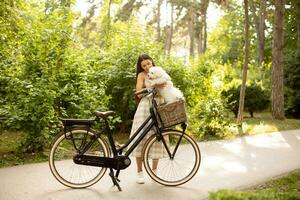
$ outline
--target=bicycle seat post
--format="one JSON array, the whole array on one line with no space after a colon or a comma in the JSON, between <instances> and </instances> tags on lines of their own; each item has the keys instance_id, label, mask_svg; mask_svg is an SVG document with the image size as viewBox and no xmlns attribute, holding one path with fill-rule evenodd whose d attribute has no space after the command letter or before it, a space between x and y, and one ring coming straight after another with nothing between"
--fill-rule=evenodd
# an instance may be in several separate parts
<instances>
[{"instance_id":1,"label":"bicycle seat post","mask_svg":"<svg viewBox=\"0 0 300 200\"><path fill-rule=\"evenodd\" d=\"M117 151L114 140L112 136L112 133L107 119L106 118L104 119L106 128L108 131L108 136L109 142L113 152L114 157L117 156Z\"/></svg>"}]
</instances>

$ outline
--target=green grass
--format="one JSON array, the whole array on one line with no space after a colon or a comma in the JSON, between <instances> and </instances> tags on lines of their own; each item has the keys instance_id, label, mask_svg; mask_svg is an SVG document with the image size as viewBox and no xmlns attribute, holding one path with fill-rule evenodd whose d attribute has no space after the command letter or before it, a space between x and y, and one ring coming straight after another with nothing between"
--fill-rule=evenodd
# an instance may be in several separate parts
<instances>
[{"instance_id":1,"label":"green grass","mask_svg":"<svg viewBox=\"0 0 300 200\"><path fill-rule=\"evenodd\" d=\"M18 145L18 142L22 137L23 136L21 132L11 132L3 131L5 132L0 133L0 155L3 154L15 151Z\"/></svg>"},{"instance_id":2,"label":"green grass","mask_svg":"<svg viewBox=\"0 0 300 200\"><path fill-rule=\"evenodd\" d=\"M273 119L270 112L265 112L261 113L255 113L253 119L246 112L243 119L242 132L238 127L236 123L236 119L233 114L229 114L228 118L230 125L226 127L224 131L215 135L201 134L200 136L197 130L198 126L188 126L188 131L192 133L196 140L201 141L205 141L221 139L231 139L247 135L252 135L264 133L275 132L280 131L300 129L300 119L290 119L286 118L285 120L279 120Z\"/></svg>"},{"instance_id":3,"label":"green grass","mask_svg":"<svg viewBox=\"0 0 300 200\"><path fill-rule=\"evenodd\" d=\"M296 129L300 129L300 119L293 119L277 120L272 118L271 113L256 113L254 118L250 118L248 117L244 118L243 127L243 129L244 133L252 135L252 134L256 134L263 133L279 131Z\"/></svg>"},{"instance_id":4,"label":"green grass","mask_svg":"<svg viewBox=\"0 0 300 200\"><path fill-rule=\"evenodd\" d=\"M232 115L228 117L230 118L231 124L226 130L225 136L224 137L225 139L234 138L245 135L253 135L257 134L273 132L289 130L300 129L300 119L291 119L279 120L273 119L271 113L267 112L263 112L265 113L255 113L254 117L252 118L249 116L244 116L242 127L242 132L238 128L236 124L236 120Z\"/></svg>"},{"instance_id":5,"label":"green grass","mask_svg":"<svg viewBox=\"0 0 300 200\"><path fill-rule=\"evenodd\" d=\"M23 132L9 132L5 131L0 133L0 167L3 167L12 166L30 163L36 163L40 162L47 161L48 157L48 155L47 151L39 153L34 153L28 154L22 153L17 150L18 148L19 143L23 136Z\"/></svg>"},{"instance_id":6,"label":"green grass","mask_svg":"<svg viewBox=\"0 0 300 200\"><path fill-rule=\"evenodd\" d=\"M293 200L300 199L300 171L296 171L284 176L270 180L264 183L248 189L243 191L231 190L218 190L220 191L210 193L209 200L242 200L246 199L257 200Z\"/></svg>"}]
</instances>

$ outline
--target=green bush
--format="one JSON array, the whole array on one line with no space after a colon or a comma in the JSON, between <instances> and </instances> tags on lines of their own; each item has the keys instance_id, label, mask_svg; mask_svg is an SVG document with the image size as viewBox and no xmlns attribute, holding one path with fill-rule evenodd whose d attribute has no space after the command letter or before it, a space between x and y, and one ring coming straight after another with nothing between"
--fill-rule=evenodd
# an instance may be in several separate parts
<instances>
[{"instance_id":1,"label":"green bush","mask_svg":"<svg viewBox=\"0 0 300 200\"><path fill-rule=\"evenodd\" d=\"M1 106L0 111L1 129L20 130L25 133L24 139L20 144L19 150L23 152L34 152L41 151L51 140L49 139L59 131L59 118L64 117L90 117L92 112L96 109L101 108L106 108L108 98L104 93L104 85L102 81L95 78L94 70L90 70L90 67L84 58L87 52L81 50L74 40L73 29L73 17L70 10L60 7L48 13L41 12L32 14L24 8L24 17L18 22L20 26L18 34L22 34L18 41L8 41L15 48L9 48L4 52L6 56L0 56L0 68L1 72L0 77L0 90L1 94L0 99Z\"/></svg>"},{"instance_id":2,"label":"green bush","mask_svg":"<svg viewBox=\"0 0 300 200\"><path fill-rule=\"evenodd\" d=\"M198 136L207 138L210 137L221 138L225 136L225 127L229 125L229 121L226 115L225 114L226 112L224 107L222 104L221 100L217 98L213 98L209 97L208 99L205 99L201 101L196 105L192 111L192 117L190 121L193 125L193 129L197 131Z\"/></svg>"},{"instance_id":3,"label":"green bush","mask_svg":"<svg viewBox=\"0 0 300 200\"><path fill-rule=\"evenodd\" d=\"M284 75L285 91L284 89L285 94L284 99L285 97L285 112L287 117L289 117L300 118L300 94L299 90L300 86L300 55L300 50L296 51L289 51L286 53L285 60Z\"/></svg>"},{"instance_id":4,"label":"green bush","mask_svg":"<svg viewBox=\"0 0 300 200\"><path fill-rule=\"evenodd\" d=\"M264 110L268 108L270 103L269 96L267 91L262 89L261 87L255 84L251 84L250 86L246 86L245 97L245 103L244 105L245 111L248 111L251 117L254 117L254 112L259 112ZM223 96L226 107L230 110L235 114L236 118L238 114L239 103L240 93L240 86L234 86L226 90L222 91L221 94Z\"/></svg>"},{"instance_id":5,"label":"green bush","mask_svg":"<svg viewBox=\"0 0 300 200\"><path fill-rule=\"evenodd\" d=\"M189 120L188 118L189 129L193 134L200 138L208 138L212 137L217 138L223 138L226 134L226 128L229 123L227 113L228 113L221 100L220 92L223 74L222 72L223 66L217 64L212 60L205 56L198 59L192 66L186 69L188 71L187 78L187 103L189 107Z\"/></svg>"}]
</instances>

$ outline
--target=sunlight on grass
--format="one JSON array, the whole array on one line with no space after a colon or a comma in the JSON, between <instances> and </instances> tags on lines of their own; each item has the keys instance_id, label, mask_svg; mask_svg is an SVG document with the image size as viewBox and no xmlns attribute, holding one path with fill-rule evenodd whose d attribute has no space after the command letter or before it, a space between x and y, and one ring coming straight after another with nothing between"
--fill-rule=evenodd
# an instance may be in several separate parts
<instances>
[{"instance_id":1,"label":"sunlight on grass","mask_svg":"<svg viewBox=\"0 0 300 200\"><path fill-rule=\"evenodd\" d=\"M264 133L281 131L288 130L300 129L300 119L291 119L279 120L273 119L271 113L267 112L269 113L255 113L254 117L252 118L251 118L247 116L244 118L243 125L243 130L244 134L248 134L251 135ZM234 126L235 120L236 119L232 118L233 126L232 126L227 130L232 134L236 136L238 134L237 128L238 127Z\"/></svg>"},{"instance_id":2,"label":"sunlight on grass","mask_svg":"<svg viewBox=\"0 0 300 200\"><path fill-rule=\"evenodd\" d=\"M255 199L278 200L289 199L294 200L299 199L300 191L300 171L298 170L280 177L275 178L268 181L264 183L245 190L245 191L223 189L215 192L211 192L209 199L212 200L230 199L234 200L251 199Z\"/></svg>"},{"instance_id":3,"label":"sunlight on grass","mask_svg":"<svg viewBox=\"0 0 300 200\"><path fill-rule=\"evenodd\" d=\"M275 125L271 124L267 124L263 121L258 124L248 124L247 122L243 123L243 128L245 133L252 135L253 134L263 133L270 132L274 132L278 131L278 129Z\"/></svg>"}]
</instances>

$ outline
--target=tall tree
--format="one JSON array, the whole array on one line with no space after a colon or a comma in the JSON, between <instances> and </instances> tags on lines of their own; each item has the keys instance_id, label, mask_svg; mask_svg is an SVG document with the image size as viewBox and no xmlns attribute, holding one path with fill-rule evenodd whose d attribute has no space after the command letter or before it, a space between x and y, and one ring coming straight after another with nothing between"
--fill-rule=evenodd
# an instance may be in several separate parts
<instances>
[{"instance_id":1,"label":"tall tree","mask_svg":"<svg viewBox=\"0 0 300 200\"><path fill-rule=\"evenodd\" d=\"M120 20L121 21L127 21L130 17L132 14L134 9L140 9L140 7L144 5L141 1L137 2L136 0L128 0L130 1L126 2L118 12L114 20L115 22Z\"/></svg>"},{"instance_id":2,"label":"tall tree","mask_svg":"<svg viewBox=\"0 0 300 200\"><path fill-rule=\"evenodd\" d=\"M171 7L171 17L170 15L171 21L170 26L167 26L166 29L166 35L165 50L168 55L170 55L172 45L172 41L174 28L174 4L171 2L170 1Z\"/></svg>"},{"instance_id":3,"label":"tall tree","mask_svg":"<svg viewBox=\"0 0 300 200\"><path fill-rule=\"evenodd\" d=\"M188 11L188 31L190 40L190 44L189 53L190 57L194 57L194 50L195 32L194 28L195 28L194 24L195 20L195 11L194 7L195 3L195 0L193 0L193 3L190 3Z\"/></svg>"},{"instance_id":4,"label":"tall tree","mask_svg":"<svg viewBox=\"0 0 300 200\"><path fill-rule=\"evenodd\" d=\"M214 3L219 6L221 6L224 8L228 7L228 0L201 0L198 7L197 5L196 7L198 12L197 13L198 19L199 17L197 24L198 22L198 28L196 32L196 37L198 41L198 54L203 54L206 52L207 46L207 12L209 5L210 2Z\"/></svg>"},{"instance_id":5,"label":"tall tree","mask_svg":"<svg viewBox=\"0 0 300 200\"><path fill-rule=\"evenodd\" d=\"M285 118L284 107L284 103L283 80L283 53L284 37L284 33L283 29L284 25L284 21L285 1L283 0L275 0L275 6L274 29L273 37L272 56L272 115L275 119L279 119L282 120Z\"/></svg>"},{"instance_id":6,"label":"tall tree","mask_svg":"<svg viewBox=\"0 0 300 200\"><path fill-rule=\"evenodd\" d=\"M262 64L264 59L264 55L265 37L265 27L266 9L266 0L260 0L258 14L257 13L255 4L254 0L250 0L249 2L252 13L254 19L254 23L257 37L257 41L258 57L258 65L261 67Z\"/></svg>"},{"instance_id":7,"label":"tall tree","mask_svg":"<svg viewBox=\"0 0 300 200\"><path fill-rule=\"evenodd\" d=\"M156 28L157 32L157 41L161 41L161 28L160 24L161 18L161 6L163 2L163 0L158 0L157 9L157 15L156 20L157 18L157 24Z\"/></svg>"},{"instance_id":8,"label":"tall tree","mask_svg":"<svg viewBox=\"0 0 300 200\"><path fill-rule=\"evenodd\" d=\"M202 48L203 53L205 53L207 48L207 11L209 4L209 0L203 0L203 13L202 11L203 15L203 33L204 37L202 38L204 38L203 45L203 50Z\"/></svg>"},{"instance_id":9,"label":"tall tree","mask_svg":"<svg viewBox=\"0 0 300 200\"><path fill-rule=\"evenodd\" d=\"M198 4L197 2L196 10L197 8L196 16L196 20L195 27L196 25L195 32L195 36L197 40L197 46L198 54L202 54L205 53L207 46L207 11L209 4L209 0L203 0Z\"/></svg>"},{"instance_id":10,"label":"tall tree","mask_svg":"<svg viewBox=\"0 0 300 200\"><path fill-rule=\"evenodd\" d=\"M239 106L237 121L238 126L242 126L243 119L244 103L245 97L246 83L247 77L247 73L249 58L249 44L250 46L249 37L249 21L248 4L248 0L244 0L245 21L245 57L243 69L242 82L240 93Z\"/></svg>"}]
</instances>

